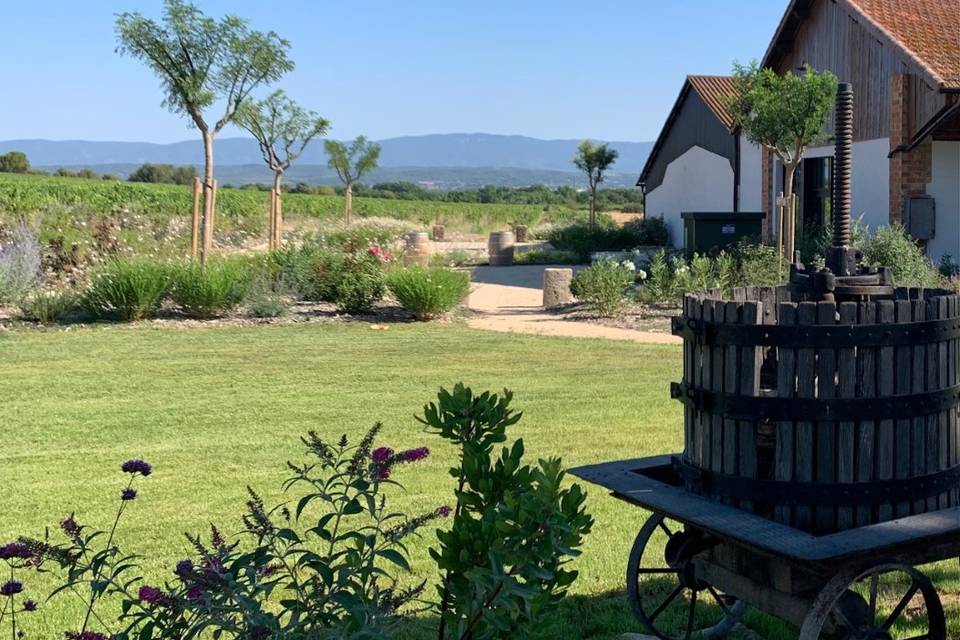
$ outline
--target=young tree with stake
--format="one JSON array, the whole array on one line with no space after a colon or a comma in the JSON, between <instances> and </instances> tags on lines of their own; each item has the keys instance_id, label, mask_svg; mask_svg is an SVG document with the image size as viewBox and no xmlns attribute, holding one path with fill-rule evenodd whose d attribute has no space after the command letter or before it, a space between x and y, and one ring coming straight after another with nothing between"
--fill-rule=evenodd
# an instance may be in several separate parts
<instances>
[{"instance_id":1,"label":"young tree with stake","mask_svg":"<svg viewBox=\"0 0 960 640\"><path fill-rule=\"evenodd\" d=\"M204 146L204 205L200 259L204 262L211 247L215 209L213 139L233 118L238 108L258 86L275 81L295 66L288 56L290 44L273 32L250 31L245 20L229 14L219 20L204 15L197 6L183 0L165 0L162 21L158 23L136 12L119 14L116 19L117 51L142 61L158 75L164 92L163 105L174 113L186 115L201 134ZM212 123L207 120L207 112L217 101L224 105L222 115Z\"/></svg>"},{"instance_id":2,"label":"young tree with stake","mask_svg":"<svg viewBox=\"0 0 960 640\"><path fill-rule=\"evenodd\" d=\"M733 77L737 93L731 104L731 112L735 123L744 133L749 141L770 150L783 164L785 174L783 194L786 204L778 221L777 245L780 258L792 260L795 246L796 216L793 189L795 173L808 147L825 139L824 124L834 102L837 89L837 79L830 71L816 72L808 64L800 74L788 73L781 77L769 68L760 70L755 61L746 66L735 63Z\"/></svg>"},{"instance_id":3,"label":"young tree with stake","mask_svg":"<svg viewBox=\"0 0 960 640\"><path fill-rule=\"evenodd\" d=\"M269 248L274 249L280 247L282 236L282 218L281 185L283 174L303 152L312 139L325 134L329 126L329 121L303 108L287 96L281 89L260 101L245 101L238 110L235 119L236 124L249 132L257 141L264 160L274 174L269 225Z\"/></svg>"},{"instance_id":4,"label":"young tree with stake","mask_svg":"<svg viewBox=\"0 0 960 640\"><path fill-rule=\"evenodd\" d=\"M344 195L345 199L344 216L345 224L350 224L352 207L352 190L355 183L365 174L377 167L381 150L380 145L369 141L362 134L352 142L349 147L342 142L331 140L325 141L325 149L329 158L328 165L333 168L344 185Z\"/></svg>"},{"instance_id":5,"label":"young tree with stake","mask_svg":"<svg viewBox=\"0 0 960 640\"><path fill-rule=\"evenodd\" d=\"M614 149L609 148L607 144L596 145L587 139L579 144L576 155L573 160L575 166L586 174L590 191L590 205L589 220L591 228L596 225L596 210L597 188L605 179L604 173L613 165L618 156L618 152Z\"/></svg>"}]
</instances>

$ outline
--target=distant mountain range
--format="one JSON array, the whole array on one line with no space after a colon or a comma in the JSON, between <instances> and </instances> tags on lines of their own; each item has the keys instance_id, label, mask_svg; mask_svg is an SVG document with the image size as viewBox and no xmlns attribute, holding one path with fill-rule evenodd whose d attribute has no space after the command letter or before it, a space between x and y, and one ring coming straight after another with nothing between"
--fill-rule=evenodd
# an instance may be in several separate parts
<instances>
[{"instance_id":1,"label":"distant mountain range","mask_svg":"<svg viewBox=\"0 0 960 640\"><path fill-rule=\"evenodd\" d=\"M529 137L485 134L434 134L391 138L378 141L382 147L380 167L366 182L405 180L440 189L474 188L486 184L521 186L536 184L584 186L585 180L571 165L578 140L543 140ZM99 173L112 173L124 177L135 167L145 162L202 166L202 146L198 138L170 144L100 141L0 140L0 153L16 150L26 153L34 167L49 169L63 168L89 168ZM222 138L215 141L215 162L217 178L222 185L269 181L270 173L263 163L257 144L250 138ZM653 143L612 141L610 145L621 154L608 178L608 186L633 186ZM336 184L336 177L327 167L322 143L317 142L310 146L288 173L287 181L317 184Z\"/></svg>"}]
</instances>

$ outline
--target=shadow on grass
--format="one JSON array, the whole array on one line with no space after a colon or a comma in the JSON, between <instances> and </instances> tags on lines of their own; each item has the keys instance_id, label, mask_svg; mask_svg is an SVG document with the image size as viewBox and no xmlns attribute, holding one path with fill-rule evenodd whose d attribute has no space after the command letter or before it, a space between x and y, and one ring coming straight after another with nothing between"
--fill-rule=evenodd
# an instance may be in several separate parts
<instances>
[{"instance_id":1,"label":"shadow on grass","mask_svg":"<svg viewBox=\"0 0 960 640\"><path fill-rule=\"evenodd\" d=\"M634 615L625 592L620 591L589 595L574 595L566 597L556 609L541 619L537 630L530 636L532 640L617 640L625 633L645 634L649 633ZM727 640L755 640L758 636L768 640L795 640L797 631L787 624L754 610L748 610L743 622L751 631L744 632L737 630L727 636ZM437 616L420 616L404 623L395 635L398 640L431 640L436 638ZM685 603L678 603L675 611L665 611L663 630L683 638L686 622ZM698 607L697 623L715 624L723 616L720 607L711 604L706 607ZM665 582L661 584L650 584L649 596L664 598L669 592L669 585Z\"/></svg>"}]
</instances>

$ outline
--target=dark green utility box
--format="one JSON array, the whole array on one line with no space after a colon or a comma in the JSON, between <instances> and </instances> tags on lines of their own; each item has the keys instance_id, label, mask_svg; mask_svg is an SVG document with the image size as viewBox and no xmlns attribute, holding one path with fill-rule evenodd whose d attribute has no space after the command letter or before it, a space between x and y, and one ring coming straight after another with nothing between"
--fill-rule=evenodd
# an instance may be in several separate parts
<instances>
[{"instance_id":1,"label":"dark green utility box","mask_svg":"<svg viewBox=\"0 0 960 640\"><path fill-rule=\"evenodd\" d=\"M711 254L751 237L759 240L762 232L762 223L765 212L682 212L684 224L684 248L688 258L694 253Z\"/></svg>"}]
</instances>

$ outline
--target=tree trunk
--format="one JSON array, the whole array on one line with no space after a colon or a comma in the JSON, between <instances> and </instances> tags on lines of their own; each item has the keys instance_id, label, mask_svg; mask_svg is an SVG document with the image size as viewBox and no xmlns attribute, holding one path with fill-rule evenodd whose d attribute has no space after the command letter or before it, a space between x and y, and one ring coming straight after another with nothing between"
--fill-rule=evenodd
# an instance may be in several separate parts
<instances>
[{"instance_id":1,"label":"tree trunk","mask_svg":"<svg viewBox=\"0 0 960 640\"><path fill-rule=\"evenodd\" d=\"M792 163L785 166L785 173L784 196L786 203L784 209L784 253L788 263L792 263L794 259L796 222L795 211L796 210L793 193L794 180L797 164Z\"/></svg>"},{"instance_id":2,"label":"tree trunk","mask_svg":"<svg viewBox=\"0 0 960 640\"><path fill-rule=\"evenodd\" d=\"M281 244L282 234L282 226L281 187L281 183L283 175L283 171L275 171L273 190L275 194L274 199L273 214L271 222L271 243L274 248L279 248Z\"/></svg>"},{"instance_id":3,"label":"tree trunk","mask_svg":"<svg viewBox=\"0 0 960 640\"><path fill-rule=\"evenodd\" d=\"M590 203L589 222L591 228L595 228L596 224L596 187L591 185L591 196Z\"/></svg>"},{"instance_id":4,"label":"tree trunk","mask_svg":"<svg viewBox=\"0 0 960 640\"><path fill-rule=\"evenodd\" d=\"M213 134L208 131L203 131L204 155L204 182L203 186L204 200L202 229L200 257L201 263L205 263L208 254L212 246L214 209L215 205L214 199L213 164Z\"/></svg>"},{"instance_id":5,"label":"tree trunk","mask_svg":"<svg viewBox=\"0 0 960 640\"><path fill-rule=\"evenodd\" d=\"M349 225L351 221L352 203L352 183L347 183L344 192L345 203L344 208L344 220L345 224Z\"/></svg>"}]
</instances>

